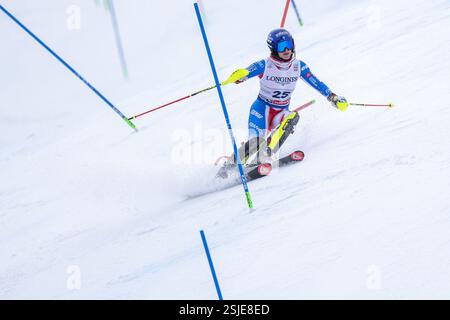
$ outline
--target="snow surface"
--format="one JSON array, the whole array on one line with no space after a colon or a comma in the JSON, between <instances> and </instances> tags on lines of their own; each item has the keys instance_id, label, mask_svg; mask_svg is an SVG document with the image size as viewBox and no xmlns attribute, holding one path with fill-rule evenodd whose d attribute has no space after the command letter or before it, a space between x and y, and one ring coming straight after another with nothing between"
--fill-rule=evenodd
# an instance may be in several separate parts
<instances>
[{"instance_id":1,"label":"snow surface","mask_svg":"<svg viewBox=\"0 0 450 320\"><path fill-rule=\"evenodd\" d=\"M207 189L216 169L212 164L217 157L232 150L216 91L209 91L134 121L141 131L135 133L93 93L0 11L1 63L0 104L0 298L101 299L218 299L198 231L206 232L224 299L409 299L450 297L450 87L450 3L446 0L375 0L369 1L331 0L327 1L298 1L305 25L300 29L292 10L285 25L295 36L298 54L332 90L355 102L396 103L394 109L351 107L344 114L330 107L327 101L304 83L299 84L293 98L293 107L315 98L318 103L302 111L298 129L285 145L283 153L299 148L307 154L303 163L273 172L271 176L248 184L256 210L248 210L241 185L192 199L189 195ZM131 79L123 80L109 15L92 0L2 0L2 4L129 116L133 115L211 85L213 80L191 1L115 1ZM266 34L279 25L285 1L265 0L203 1L207 32L221 80L237 69L267 56ZM223 89L237 140L244 141L249 107L257 95L258 81L254 79L239 86L229 85ZM71 5L81 8L81 29L71 30L66 27Z\"/></svg>"}]
</instances>

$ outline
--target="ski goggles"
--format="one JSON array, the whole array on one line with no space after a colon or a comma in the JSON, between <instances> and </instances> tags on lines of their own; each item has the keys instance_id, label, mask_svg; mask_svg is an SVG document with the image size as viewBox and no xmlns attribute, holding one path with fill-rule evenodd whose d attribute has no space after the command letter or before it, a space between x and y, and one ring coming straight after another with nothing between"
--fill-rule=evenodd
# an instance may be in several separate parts
<instances>
[{"instance_id":1,"label":"ski goggles","mask_svg":"<svg viewBox=\"0 0 450 320\"><path fill-rule=\"evenodd\" d=\"M286 48L292 51L294 47L294 45L293 41L289 39L290 40L281 41L283 42L278 43L277 47L277 51L280 52L284 52Z\"/></svg>"}]
</instances>

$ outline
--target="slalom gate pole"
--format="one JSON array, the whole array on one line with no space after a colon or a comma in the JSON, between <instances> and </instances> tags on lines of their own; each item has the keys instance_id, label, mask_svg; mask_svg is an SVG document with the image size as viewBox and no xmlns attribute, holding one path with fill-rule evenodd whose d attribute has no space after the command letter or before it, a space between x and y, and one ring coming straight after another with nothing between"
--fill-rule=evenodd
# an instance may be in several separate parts
<instances>
[{"instance_id":1,"label":"slalom gate pole","mask_svg":"<svg viewBox=\"0 0 450 320\"><path fill-rule=\"evenodd\" d=\"M291 0L293 7L297 17L298 21L301 27L302 25L303 27L303 22L301 18L295 2L295 0Z\"/></svg>"},{"instance_id":2,"label":"slalom gate pole","mask_svg":"<svg viewBox=\"0 0 450 320\"><path fill-rule=\"evenodd\" d=\"M128 78L128 69L126 61L123 47L121 39L120 33L115 7L113 1L115 0L108 0L110 11L111 18L114 32L116 41L116 45L118 50L120 60L122 69L122 72L125 78Z\"/></svg>"},{"instance_id":3,"label":"slalom gate pole","mask_svg":"<svg viewBox=\"0 0 450 320\"><path fill-rule=\"evenodd\" d=\"M198 4L194 2L194 6L200 28L209 60L211 68L214 78L219 97L226 122L232 143L237 162L242 184L244 189L247 201L248 206L251 210L253 208L253 204L251 198L243 168L236 144L229 117L223 95L214 63L212 55L203 23L199 9Z\"/></svg>"},{"instance_id":4,"label":"slalom gate pole","mask_svg":"<svg viewBox=\"0 0 450 320\"><path fill-rule=\"evenodd\" d=\"M42 41L26 27L8 11L0 4L0 10L2 11L17 24L27 33L42 46L59 61L70 71L84 83L98 96L112 109L133 129L137 132L137 129L135 125L118 109L104 96L92 85L58 55Z\"/></svg>"},{"instance_id":5,"label":"slalom gate pole","mask_svg":"<svg viewBox=\"0 0 450 320\"><path fill-rule=\"evenodd\" d=\"M286 0L285 8L284 11L280 27L283 28L284 28L285 23L287 14L289 8L290 2L290 0Z\"/></svg>"}]
</instances>

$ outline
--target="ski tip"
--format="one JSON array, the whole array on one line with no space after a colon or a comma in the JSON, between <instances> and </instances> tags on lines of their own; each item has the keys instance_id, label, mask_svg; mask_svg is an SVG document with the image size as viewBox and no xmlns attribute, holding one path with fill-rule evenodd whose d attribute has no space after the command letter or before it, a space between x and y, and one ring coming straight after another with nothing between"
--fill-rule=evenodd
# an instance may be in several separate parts
<instances>
[{"instance_id":1,"label":"ski tip","mask_svg":"<svg viewBox=\"0 0 450 320\"><path fill-rule=\"evenodd\" d=\"M300 151L295 151L290 154L290 156L291 160L296 161L301 161L303 160L305 155L304 156L304 152Z\"/></svg>"},{"instance_id":2,"label":"ski tip","mask_svg":"<svg viewBox=\"0 0 450 320\"><path fill-rule=\"evenodd\" d=\"M260 164L258 167L258 172L261 176L265 176L269 174L272 170L272 165L269 163L263 163L265 164Z\"/></svg>"}]
</instances>

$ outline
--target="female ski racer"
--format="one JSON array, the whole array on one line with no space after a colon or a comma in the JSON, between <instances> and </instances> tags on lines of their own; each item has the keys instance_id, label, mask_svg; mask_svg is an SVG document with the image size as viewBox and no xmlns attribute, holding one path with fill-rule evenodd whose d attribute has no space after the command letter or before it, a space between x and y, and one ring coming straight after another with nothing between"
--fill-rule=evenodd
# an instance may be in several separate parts
<instances>
[{"instance_id":1,"label":"female ski racer","mask_svg":"<svg viewBox=\"0 0 450 320\"><path fill-rule=\"evenodd\" d=\"M252 105L250 109L248 124L249 134L248 141L239 148L240 160L244 165L253 154L258 153L258 162L270 161L271 155L278 151L281 146L293 131L299 119L298 113L289 111L290 100L299 77L319 92L331 102L333 106L342 111L347 110L348 104L345 98L334 93L312 73L309 67L305 62L296 59L294 38L286 29L275 29L268 34L267 43L270 50L270 56L266 59L255 62L245 69L237 69L230 77L231 81L238 84L256 76L260 77L260 90L257 98ZM232 155L227 165L234 165L236 159Z\"/></svg>"}]
</instances>

